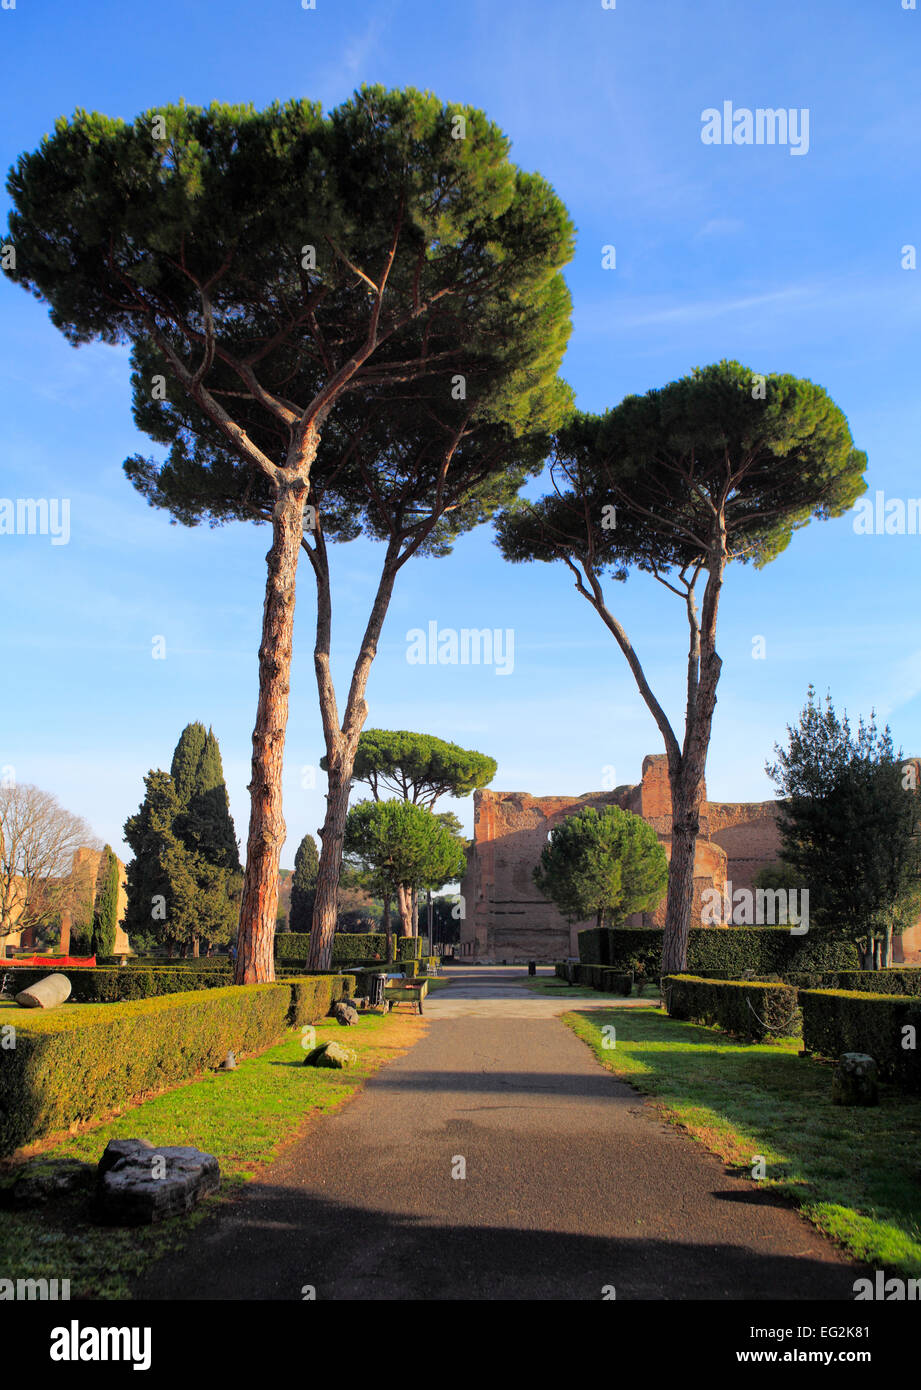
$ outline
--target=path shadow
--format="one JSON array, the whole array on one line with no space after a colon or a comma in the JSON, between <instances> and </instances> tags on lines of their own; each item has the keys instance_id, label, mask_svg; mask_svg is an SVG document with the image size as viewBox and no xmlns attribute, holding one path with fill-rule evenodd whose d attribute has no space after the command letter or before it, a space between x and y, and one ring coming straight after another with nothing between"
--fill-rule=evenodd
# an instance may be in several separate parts
<instances>
[{"instance_id":1,"label":"path shadow","mask_svg":"<svg viewBox=\"0 0 921 1390\"><path fill-rule=\"evenodd\" d=\"M620 1299L714 1300L853 1300L853 1282L865 1272L858 1265L799 1256L757 1253L743 1245L698 1243L690 1230L672 1240L626 1238L470 1222L432 1226L412 1214L372 1210L285 1186L267 1186L250 1193L198 1235L196 1244L151 1266L133 1287L136 1298L159 1300L303 1300L305 1289L314 1288L317 1300L408 1301L527 1300L600 1301L612 1285Z\"/></svg>"}]
</instances>

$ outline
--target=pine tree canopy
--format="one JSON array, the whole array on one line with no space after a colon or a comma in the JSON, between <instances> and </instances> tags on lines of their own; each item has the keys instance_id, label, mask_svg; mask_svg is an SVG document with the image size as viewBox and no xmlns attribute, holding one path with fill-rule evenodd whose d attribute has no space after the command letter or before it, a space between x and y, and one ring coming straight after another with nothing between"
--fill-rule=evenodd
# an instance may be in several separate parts
<instances>
[{"instance_id":1,"label":"pine tree canopy","mask_svg":"<svg viewBox=\"0 0 921 1390\"><path fill-rule=\"evenodd\" d=\"M495 775L498 764L491 757L429 735L397 730L366 729L361 733L353 771L353 781L369 783L376 799L381 788L406 800L430 807L444 793L461 798L487 785ZM325 758L320 766L325 770Z\"/></svg>"}]
</instances>

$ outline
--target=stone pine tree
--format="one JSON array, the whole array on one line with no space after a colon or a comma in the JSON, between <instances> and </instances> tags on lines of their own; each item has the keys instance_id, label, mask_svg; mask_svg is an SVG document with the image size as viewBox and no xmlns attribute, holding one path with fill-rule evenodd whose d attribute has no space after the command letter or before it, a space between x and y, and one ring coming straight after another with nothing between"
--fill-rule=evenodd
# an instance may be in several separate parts
<instances>
[{"instance_id":1,"label":"stone pine tree","mask_svg":"<svg viewBox=\"0 0 921 1390\"><path fill-rule=\"evenodd\" d=\"M98 955L110 955L114 952L118 922L120 875L118 861L111 847L106 844L101 857L98 872L91 944L92 953Z\"/></svg>"},{"instance_id":2,"label":"stone pine tree","mask_svg":"<svg viewBox=\"0 0 921 1390\"><path fill-rule=\"evenodd\" d=\"M459 822L451 815L438 815L422 806L398 799L383 801L362 801L349 811L346 824L345 849L372 878L376 885L384 886L398 903L401 935L412 936L412 890L442 885L460 876L466 863L464 842L458 833Z\"/></svg>"},{"instance_id":3,"label":"stone pine tree","mask_svg":"<svg viewBox=\"0 0 921 1390\"><path fill-rule=\"evenodd\" d=\"M787 375L757 375L737 363L723 361L641 396L630 396L602 417L578 414L556 435L551 455L551 490L539 502L509 507L498 523L499 545L509 561L559 561L567 567L577 592L594 608L624 655L642 697L661 733L667 755L672 806L671 851L662 969L672 973L685 968L693 895L693 869L706 762L722 661L717 650L717 611L727 569L732 562L764 566L785 550L794 532L811 520L842 516L864 490L865 455L855 449L845 416L819 385ZM684 731L677 731L650 685L639 654L616 612L605 579L625 580L631 569L649 574L681 603L689 626Z\"/></svg>"},{"instance_id":4,"label":"stone pine tree","mask_svg":"<svg viewBox=\"0 0 921 1390\"><path fill-rule=\"evenodd\" d=\"M668 858L654 830L642 818L612 804L599 811L591 806L567 817L553 828L532 875L540 893L554 902L563 916L571 922L595 917L596 926L621 926L632 913L655 909L665 894L668 876Z\"/></svg>"},{"instance_id":5,"label":"stone pine tree","mask_svg":"<svg viewBox=\"0 0 921 1390\"><path fill-rule=\"evenodd\" d=\"M319 856L316 842L310 834L305 834L295 855L295 864L291 890L290 920L289 925L291 932L310 932L319 862Z\"/></svg>"},{"instance_id":6,"label":"stone pine tree","mask_svg":"<svg viewBox=\"0 0 921 1390\"><path fill-rule=\"evenodd\" d=\"M880 732L873 715L853 732L847 718L836 715L830 694L822 705L811 686L797 725L788 729L787 748L775 745L775 761L765 766L779 793L778 817L783 865L796 887L810 891L810 916L819 931L844 937L863 947L873 968L891 965L893 936L916 921L921 898L921 821L914 763L907 763L894 747L889 726Z\"/></svg>"},{"instance_id":7,"label":"stone pine tree","mask_svg":"<svg viewBox=\"0 0 921 1390\"><path fill-rule=\"evenodd\" d=\"M453 536L490 516L544 457L540 434L562 422L571 396L557 376L569 331L570 301L560 270L573 254L573 224L549 185L510 163L508 138L473 107L443 105L431 94L366 87L326 117L317 102L292 101L258 112L248 106L162 106L129 123L80 110L19 161L9 177L11 259L4 272L51 306L52 321L75 346L93 340L131 346L135 422L169 453L164 463L135 458L125 465L138 491L184 524L254 518L271 526L253 745L250 816L236 978L239 982L272 979L280 849L285 840L282 788L297 564L303 548L315 575L318 605L314 662L330 769L310 963L328 967L336 918L336 892L354 754L366 714L364 690L398 569L415 553L444 554ZM327 544L363 532L383 542L384 558L341 718L330 671L331 606Z\"/></svg>"},{"instance_id":8,"label":"stone pine tree","mask_svg":"<svg viewBox=\"0 0 921 1390\"><path fill-rule=\"evenodd\" d=\"M430 735L401 730L364 729L360 735L352 775L353 783L367 783L375 801L381 800L381 791L432 810L439 797L446 795L462 798L489 784L495 775L498 763L489 756ZM384 892L384 930L390 936L390 897ZM432 899L428 892L428 927L430 943L432 939ZM414 932L417 924L417 904L414 896L413 910ZM327 770L325 758L320 767Z\"/></svg>"}]
</instances>

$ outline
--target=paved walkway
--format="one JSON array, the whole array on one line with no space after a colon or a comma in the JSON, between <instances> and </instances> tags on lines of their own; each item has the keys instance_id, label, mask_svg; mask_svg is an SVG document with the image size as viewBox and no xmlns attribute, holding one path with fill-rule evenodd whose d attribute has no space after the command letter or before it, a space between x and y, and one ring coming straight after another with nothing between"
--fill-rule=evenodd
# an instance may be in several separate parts
<instances>
[{"instance_id":1,"label":"paved walkway","mask_svg":"<svg viewBox=\"0 0 921 1390\"><path fill-rule=\"evenodd\" d=\"M428 996L423 1006L427 1017L438 1020L463 1017L502 1018L551 1018L573 1009L609 1009L613 1006L628 1007L649 1007L649 1000L632 999L564 986L558 995L543 994L520 983L526 977L526 968L485 966L449 968L446 972L452 981L450 989L436 991ZM540 978L553 979L553 968L540 967L537 972Z\"/></svg>"},{"instance_id":2,"label":"paved walkway","mask_svg":"<svg viewBox=\"0 0 921 1390\"><path fill-rule=\"evenodd\" d=\"M852 1283L861 1272L768 1190L726 1174L721 1162L657 1117L652 1107L606 1071L568 1028L545 1013L559 1013L563 1001L525 998L508 973L472 969L429 1004L426 1033L408 1053L373 1076L350 1103L316 1122L225 1212L200 1228L186 1251L159 1262L136 1287L136 1296L167 1299L301 1299L310 1285L320 1300L477 1299L599 1300L610 1285L621 1299L853 1299Z\"/></svg>"}]
</instances>

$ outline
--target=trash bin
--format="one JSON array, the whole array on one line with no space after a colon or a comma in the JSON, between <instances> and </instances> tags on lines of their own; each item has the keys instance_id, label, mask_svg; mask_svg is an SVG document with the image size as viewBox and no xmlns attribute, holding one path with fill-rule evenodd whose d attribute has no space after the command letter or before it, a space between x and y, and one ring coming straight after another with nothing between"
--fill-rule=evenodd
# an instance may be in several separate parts
<instances>
[{"instance_id":1,"label":"trash bin","mask_svg":"<svg viewBox=\"0 0 921 1390\"><path fill-rule=\"evenodd\" d=\"M381 1006L385 1003L385 991L386 975L382 973L377 973L369 975L369 1003L370 1007Z\"/></svg>"},{"instance_id":2,"label":"trash bin","mask_svg":"<svg viewBox=\"0 0 921 1390\"><path fill-rule=\"evenodd\" d=\"M536 961L528 961L528 976L536 976Z\"/></svg>"}]
</instances>

